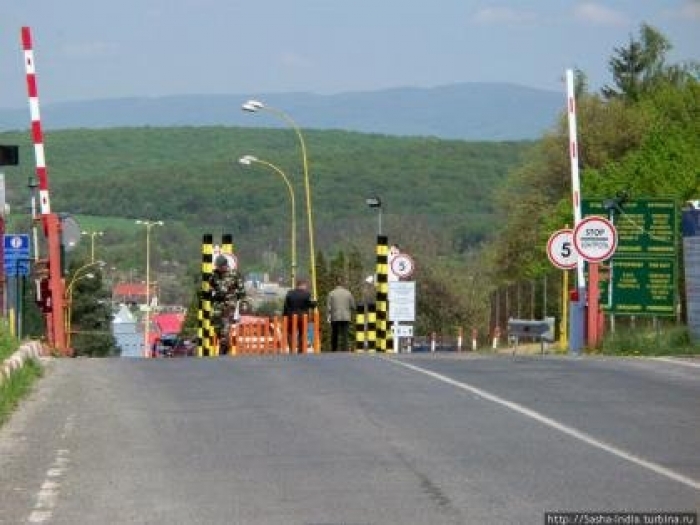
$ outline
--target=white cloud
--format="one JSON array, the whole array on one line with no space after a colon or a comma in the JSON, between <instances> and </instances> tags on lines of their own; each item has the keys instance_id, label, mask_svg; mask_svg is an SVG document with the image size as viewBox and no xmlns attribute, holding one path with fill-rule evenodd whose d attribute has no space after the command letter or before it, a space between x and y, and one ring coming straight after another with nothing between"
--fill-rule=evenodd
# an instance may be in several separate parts
<instances>
[{"instance_id":1,"label":"white cloud","mask_svg":"<svg viewBox=\"0 0 700 525\"><path fill-rule=\"evenodd\" d=\"M515 24L535 21L536 17L534 13L506 7L489 7L478 10L473 16L472 20L477 23L486 25L495 24Z\"/></svg>"},{"instance_id":2,"label":"white cloud","mask_svg":"<svg viewBox=\"0 0 700 525\"><path fill-rule=\"evenodd\" d=\"M625 14L602 5L598 3L590 2L581 2L574 9L574 16L579 20L596 25L609 26L625 26L629 24L629 19Z\"/></svg>"}]
</instances>

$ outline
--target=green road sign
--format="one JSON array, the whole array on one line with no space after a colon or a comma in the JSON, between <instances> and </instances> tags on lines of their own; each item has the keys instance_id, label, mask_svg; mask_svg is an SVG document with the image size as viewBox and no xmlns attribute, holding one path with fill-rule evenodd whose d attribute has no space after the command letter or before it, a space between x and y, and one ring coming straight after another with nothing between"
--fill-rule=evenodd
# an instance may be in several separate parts
<instances>
[{"instance_id":1,"label":"green road sign","mask_svg":"<svg viewBox=\"0 0 700 525\"><path fill-rule=\"evenodd\" d=\"M675 316L676 311L677 277L677 262L676 251L678 224L677 207L673 199L640 199L624 203L622 213L615 213L614 221L618 234L618 246L612 259L601 267L601 292L600 303L606 311L616 314L635 315ZM603 204L604 198L582 200L582 211L584 216L593 215L610 216ZM612 274L612 294L608 285Z\"/></svg>"}]
</instances>

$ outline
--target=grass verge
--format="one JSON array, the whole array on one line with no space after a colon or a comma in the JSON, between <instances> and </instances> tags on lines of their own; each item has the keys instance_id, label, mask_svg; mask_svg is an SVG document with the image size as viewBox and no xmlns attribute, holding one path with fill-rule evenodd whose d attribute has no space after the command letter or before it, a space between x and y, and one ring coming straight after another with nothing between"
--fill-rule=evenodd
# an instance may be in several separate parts
<instances>
[{"instance_id":1,"label":"grass verge","mask_svg":"<svg viewBox=\"0 0 700 525\"><path fill-rule=\"evenodd\" d=\"M667 327L662 330L642 329L629 329L619 330L612 334L608 334L603 342L599 353L606 355L639 356L685 356L700 355L700 345L693 344L687 327Z\"/></svg>"},{"instance_id":2,"label":"grass verge","mask_svg":"<svg viewBox=\"0 0 700 525\"><path fill-rule=\"evenodd\" d=\"M22 398L26 396L31 389L36 379L43 375L43 369L40 363L33 359L29 359L22 368L17 370L6 380L0 386L0 427L8 420L11 413L17 406Z\"/></svg>"}]
</instances>

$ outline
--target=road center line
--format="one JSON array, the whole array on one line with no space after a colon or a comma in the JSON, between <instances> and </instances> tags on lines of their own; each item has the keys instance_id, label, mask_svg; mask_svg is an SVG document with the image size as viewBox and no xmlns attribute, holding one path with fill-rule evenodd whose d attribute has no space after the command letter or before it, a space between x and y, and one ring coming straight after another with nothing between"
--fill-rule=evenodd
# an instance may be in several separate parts
<instances>
[{"instance_id":1,"label":"road center line","mask_svg":"<svg viewBox=\"0 0 700 525\"><path fill-rule=\"evenodd\" d=\"M691 478L653 462L597 439L590 435L566 425L517 403L512 402L471 385L457 381L441 374L399 360L388 358L381 358L387 361L426 375L450 385L469 392L523 415L560 432L627 461L700 491L700 481Z\"/></svg>"},{"instance_id":2,"label":"road center line","mask_svg":"<svg viewBox=\"0 0 700 525\"><path fill-rule=\"evenodd\" d=\"M44 523L50 521L60 493L61 482L68 467L70 462L70 451L67 449L58 449L54 461L47 471L45 479L36 497L36 503L28 518L28 523ZM75 422L75 415L69 415L65 423L60 437L65 440L73 430Z\"/></svg>"}]
</instances>

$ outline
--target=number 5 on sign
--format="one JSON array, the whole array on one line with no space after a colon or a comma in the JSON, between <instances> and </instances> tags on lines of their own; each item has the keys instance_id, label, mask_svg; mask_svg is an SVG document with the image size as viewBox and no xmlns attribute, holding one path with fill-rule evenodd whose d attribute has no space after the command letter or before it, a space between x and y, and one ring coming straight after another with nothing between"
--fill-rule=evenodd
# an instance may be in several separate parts
<instances>
[{"instance_id":1,"label":"number 5 on sign","mask_svg":"<svg viewBox=\"0 0 700 525\"><path fill-rule=\"evenodd\" d=\"M547 243L547 254L551 263L558 268L563 269L572 269L576 267L578 258L578 254L574 245L573 230L569 229L562 229L553 233L550 237Z\"/></svg>"}]
</instances>

